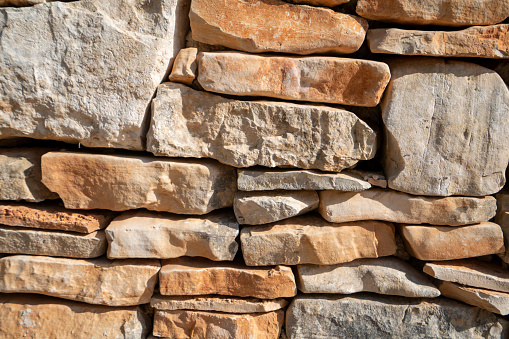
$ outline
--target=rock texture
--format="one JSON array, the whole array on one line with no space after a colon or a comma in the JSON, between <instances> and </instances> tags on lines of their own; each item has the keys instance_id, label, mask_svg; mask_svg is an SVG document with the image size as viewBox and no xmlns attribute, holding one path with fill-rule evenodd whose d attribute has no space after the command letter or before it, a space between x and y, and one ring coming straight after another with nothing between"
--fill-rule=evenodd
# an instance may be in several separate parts
<instances>
[{"instance_id":1,"label":"rock texture","mask_svg":"<svg viewBox=\"0 0 509 339\"><path fill-rule=\"evenodd\" d=\"M177 84L166 83L159 86L157 95L153 103L153 115L149 132L147 149L158 156L184 157L202 158L207 157L216 159L223 163L238 167L247 167L257 165L272 167L278 166L308 168L336 171L355 165L359 160L366 160L374 157L376 149L376 134L372 129L353 114L344 110L321 106L302 105L282 102L252 101L232 100ZM329 126L336 126L332 130Z\"/></svg>"},{"instance_id":2,"label":"rock texture","mask_svg":"<svg viewBox=\"0 0 509 339\"><path fill-rule=\"evenodd\" d=\"M240 238L244 260L248 266L255 266L274 265L283 264L287 265L306 264L327 265L347 262L361 258L373 258L395 254L396 246L394 235L394 226L388 223L373 221L363 221L352 223L335 224L330 223L315 215L300 216L265 226L242 227Z\"/></svg>"},{"instance_id":3,"label":"rock texture","mask_svg":"<svg viewBox=\"0 0 509 339\"><path fill-rule=\"evenodd\" d=\"M502 230L498 224L488 222L478 224L453 228L445 226L402 225L401 230L405 243L405 247L409 254L421 260L447 260L460 259L500 253L505 250Z\"/></svg>"},{"instance_id":4,"label":"rock texture","mask_svg":"<svg viewBox=\"0 0 509 339\"><path fill-rule=\"evenodd\" d=\"M15 6L31 6L48 2L55 1L53 0L0 0L0 7Z\"/></svg>"},{"instance_id":5,"label":"rock texture","mask_svg":"<svg viewBox=\"0 0 509 339\"><path fill-rule=\"evenodd\" d=\"M191 85L193 81L196 77L197 67L196 59L198 51L198 49L193 47L180 50L174 62L171 74L169 76L169 80L173 82L177 82L189 85Z\"/></svg>"},{"instance_id":6,"label":"rock texture","mask_svg":"<svg viewBox=\"0 0 509 339\"><path fill-rule=\"evenodd\" d=\"M494 222L500 225L504 234L504 241L506 252L500 255L504 262L509 263L509 191L505 190L496 195L497 203L497 213L495 217Z\"/></svg>"},{"instance_id":7,"label":"rock texture","mask_svg":"<svg viewBox=\"0 0 509 339\"><path fill-rule=\"evenodd\" d=\"M289 2L296 4L302 4L316 6L330 7L334 7L345 3L347 3L351 0L289 0Z\"/></svg>"},{"instance_id":8,"label":"rock texture","mask_svg":"<svg viewBox=\"0 0 509 339\"><path fill-rule=\"evenodd\" d=\"M99 304L113 306L128 306L148 303L153 293L160 267L159 261L128 260L122 261L110 261L106 259L92 259L86 260L17 255L0 258L0 292L9 293L35 293L94 304Z\"/></svg>"},{"instance_id":9,"label":"rock texture","mask_svg":"<svg viewBox=\"0 0 509 339\"><path fill-rule=\"evenodd\" d=\"M435 195L440 196L459 195L482 196L497 193L505 184L505 171L509 158L509 150L506 146L509 142L509 90L497 73L484 67L469 63L432 58L412 58L410 59L398 59L390 63L392 79L382 103L382 116L386 130L385 156L385 172L390 188L417 195Z\"/></svg>"},{"instance_id":10,"label":"rock texture","mask_svg":"<svg viewBox=\"0 0 509 339\"><path fill-rule=\"evenodd\" d=\"M319 204L319 197L316 191L281 191L259 192L243 192L239 191L235 197L234 206L235 216L240 224L260 225L278 221L309 212L317 208Z\"/></svg>"},{"instance_id":11,"label":"rock texture","mask_svg":"<svg viewBox=\"0 0 509 339\"><path fill-rule=\"evenodd\" d=\"M386 29L374 29L369 31L367 37L370 50L374 53L432 56L457 57L474 57L499 59L504 58L509 58L509 24L503 24L492 26L480 26L472 27L459 31L433 31L405 30L392 28Z\"/></svg>"},{"instance_id":12,"label":"rock texture","mask_svg":"<svg viewBox=\"0 0 509 339\"><path fill-rule=\"evenodd\" d=\"M162 0L155 2L83 0L68 2L58 1L23 9L0 8L0 29L2 36L0 58L0 81L3 85L0 89L0 138L23 136L39 139L49 139L81 144L92 147L113 147L140 150L144 148L144 135L146 110L157 87L165 76L171 60L185 42L187 0Z\"/></svg>"},{"instance_id":13,"label":"rock texture","mask_svg":"<svg viewBox=\"0 0 509 339\"><path fill-rule=\"evenodd\" d=\"M299 290L305 293L333 293L350 294L360 292L372 292L382 294L410 297L419 297L432 298L437 297L441 294L436 287L428 281L424 275L404 261L393 257L371 259L360 259L347 263L323 266L315 265L297 265L297 280Z\"/></svg>"},{"instance_id":14,"label":"rock texture","mask_svg":"<svg viewBox=\"0 0 509 339\"><path fill-rule=\"evenodd\" d=\"M139 208L185 214L204 214L216 209L232 206L236 187L236 174L233 168L209 160L195 161L187 161L176 159L159 159L152 157L118 156L60 152L62 153L48 153L42 158L43 182L50 190L57 192L67 208L89 209L100 208L118 211Z\"/></svg>"},{"instance_id":15,"label":"rock texture","mask_svg":"<svg viewBox=\"0 0 509 339\"><path fill-rule=\"evenodd\" d=\"M482 222L489 220L496 214L496 200L492 197L447 197L443 198L416 196L395 191L375 188L360 192L349 192L323 191L319 192L320 198L320 204L319 211L324 218L331 222L345 222L359 220L382 220L400 223L412 223L416 224L427 223L437 225L457 226Z\"/></svg>"},{"instance_id":16,"label":"rock texture","mask_svg":"<svg viewBox=\"0 0 509 339\"><path fill-rule=\"evenodd\" d=\"M465 286L449 282L440 282L439 288L443 295L449 298L459 300L468 304L482 308L491 312L503 315L509 314L509 294L507 293L493 291Z\"/></svg>"},{"instance_id":17,"label":"rock texture","mask_svg":"<svg viewBox=\"0 0 509 339\"><path fill-rule=\"evenodd\" d=\"M114 220L106 230L106 235L109 243L108 252L108 257L112 259L135 258L174 258L182 256L196 256L205 257L212 260L233 260L239 246L235 240L239 233L239 226L232 212L216 212L203 217L190 217L143 211L134 212L126 212Z\"/></svg>"},{"instance_id":18,"label":"rock texture","mask_svg":"<svg viewBox=\"0 0 509 339\"><path fill-rule=\"evenodd\" d=\"M263 56L229 52L207 53L198 53L198 81L205 90L219 93L244 96L263 96L291 100L344 104L347 105L373 107L377 105L390 79L390 70L385 63L366 60L328 57L299 57Z\"/></svg>"},{"instance_id":19,"label":"rock texture","mask_svg":"<svg viewBox=\"0 0 509 339\"><path fill-rule=\"evenodd\" d=\"M283 297L293 297L296 293L295 279L291 268L283 266L260 268L247 267L241 264L221 262L213 262L206 260L179 258L180 259L163 260L159 278L160 294L165 295L200 295L213 294L244 297L252 297L264 299L273 299Z\"/></svg>"},{"instance_id":20,"label":"rock texture","mask_svg":"<svg viewBox=\"0 0 509 339\"><path fill-rule=\"evenodd\" d=\"M458 338L493 339L503 337L508 329L509 323L505 320L496 316L490 312L452 300L444 298L428 299L416 299L368 294L359 294L354 296L300 296L294 299L286 314L286 333L290 339L305 338L364 338L368 336L372 338Z\"/></svg>"}]
</instances>

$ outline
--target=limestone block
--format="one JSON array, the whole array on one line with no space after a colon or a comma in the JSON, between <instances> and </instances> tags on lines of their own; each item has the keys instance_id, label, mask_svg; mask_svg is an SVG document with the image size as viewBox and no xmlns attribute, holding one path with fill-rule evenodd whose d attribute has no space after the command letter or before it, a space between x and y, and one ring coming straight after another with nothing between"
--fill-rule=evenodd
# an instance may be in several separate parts
<instances>
[{"instance_id":1,"label":"limestone block","mask_svg":"<svg viewBox=\"0 0 509 339\"><path fill-rule=\"evenodd\" d=\"M509 314L509 294L507 293L493 291L465 286L450 282L441 282L439 288L443 295L449 298L459 300L471 305L476 306L494 313L505 315Z\"/></svg>"},{"instance_id":2,"label":"limestone block","mask_svg":"<svg viewBox=\"0 0 509 339\"><path fill-rule=\"evenodd\" d=\"M181 50L180 50L174 62L171 74L169 76L169 80L173 82L177 82L189 85L191 85L196 76L197 66L196 60L198 49L196 48L186 48Z\"/></svg>"}]
</instances>

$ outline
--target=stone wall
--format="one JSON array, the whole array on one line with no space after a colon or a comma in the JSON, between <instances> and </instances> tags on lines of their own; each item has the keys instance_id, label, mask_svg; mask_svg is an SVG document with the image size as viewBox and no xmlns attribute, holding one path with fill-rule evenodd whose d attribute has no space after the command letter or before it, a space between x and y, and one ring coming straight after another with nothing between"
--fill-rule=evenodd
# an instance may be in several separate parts
<instances>
[{"instance_id":1,"label":"stone wall","mask_svg":"<svg viewBox=\"0 0 509 339\"><path fill-rule=\"evenodd\" d=\"M509 191L504 188L509 156L509 88L509 2L505 0L290 0L82 0L76 1L0 0L0 338L509 338Z\"/></svg>"}]
</instances>

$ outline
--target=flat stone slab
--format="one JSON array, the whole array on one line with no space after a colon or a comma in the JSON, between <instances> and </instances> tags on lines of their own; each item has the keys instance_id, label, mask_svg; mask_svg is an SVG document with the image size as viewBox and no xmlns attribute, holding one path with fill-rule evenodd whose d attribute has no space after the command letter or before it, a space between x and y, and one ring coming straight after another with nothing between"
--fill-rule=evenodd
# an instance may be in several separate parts
<instances>
[{"instance_id":1,"label":"flat stone slab","mask_svg":"<svg viewBox=\"0 0 509 339\"><path fill-rule=\"evenodd\" d=\"M250 55L243 53L223 52L211 53L203 52L198 54L198 81L203 88L208 91L239 96L262 96L290 100L330 103L358 106L373 107L377 105L391 77L389 68L386 64L374 61L355 59L327 57L294 57Z\"/></svg>"},{"instance_id":2,"label":"flat stone slab","mask_svg":"<svg viewBox=\"0 0 509 339\"><path fill-rule=\"evenodd\" d=\"M353 166L359 161L373 158L376 151L376 133L354 114L342 109L313 105L302 105L293 103L261 101L245 101L229 99L202 91L196 91L184 85L172 83L165 83L159 86L157 95L153 102L151 126L147 136L147 150L158 156L204 158L213 158L223 163L237 167L246 167L258 165L269 167L281 166L286 167L311 168L332 171L338 171ZM337 128L330 129L331 124Z\"/></svg>"},{"instance_id":3,"label":"flat stone slab","mask_svg":"<svg viewBox=\"0 0 509 339\"><path fill-rule=\"evenodd\" d=\"M157 274L161 267L158 260L135 260L113 261L102 258L88 260L17 255L0 258L0 292L9 293L35 293L94 304L114 306L128 306L149 303L157 280Z\"/></svg>"},{"instance_id":4,"label":"flat stone slab","mask_svg":"<svg viewBox=\"0 0 509 339\"><path fill-rule=\"evenodd\" d=\"M179 258L162 261L162 268L159 275L159 286L161 295L206 295L211 294L268 299L274 299L284 297L292 297L297 293L294 276L290 267L281 266L258 268L244 266L238 263L214 262L203 259L191 258Z\"/></svg>"},{"instance_id":5,"label":"flat stone slab","mask_svg":"<svg viewBox=\"0 0 509 339\"><path fill-rule=\"evenodd\" d=\"M66 208L87 209L99 208L120 211L138 208L184 214L205 214L215 209L232 206L236 189L236 180L235 169L210 160L186 160L160 158L93 154L62 152L52 152L44 155L42 159L43 182L51 190L57 193L63 201Z\"/></svg>"},{"instance_id":6,"label":"flat stone slab","mask_svg":"<svg viewBox=\"0 0 509 339\"><path fill-rule=\"evenodd\" d=\"M246 264L250 266L311 264L322 265L328 265L348 262L361 258L373 258L392 255L396 252L396 245L394 235L394 226L389 223L374 221L363 221L339 224L329 223L317 215L309 214L305 216L295 217L265 226L242 227L240 238L243 256Z\"/></svg>"},{"instance_id":7,"label":"flat stone slab","mask_svg":"<svg viewBox=\"0 0 509 339\"><path fill-rule=\"evenodd\" d=\"M385 257L373 259L360 259L347 263L332 265L297 265L297 285L300 291L307 293L331 293L350 294L360 292L371 292L389 295L396 295L408 297L417 297L434 298L440 295L439 290L420 272L404 261L393 257Z\"/></svg>"},{"instance_id":8,"label":"flat stone slab","mask_svg":"<svg viewBox=\"0 0 509 339\"><path fill-rule=\"evenodd\" d=\"M229 211L214 212L202 217L192 217L143 211L125 212L115 219L106 230L106 235L108 242L108 258L113 259L136 258L152 258L165 259L183 256L196 256L205 257L212 260L233 260L238 249L238 245L235 240L239 233L239 226L233 213Z\"/></svg>"},{"instance_id":9,"label":"flat stone slab","mask_svg":"<svg viewBox=\"0 0 509 339\"><path fill-rule=\"evenodd\" d=\"M443 295L449 298L458 300L466 303L489 311L498 314L505 315L509 314L509 295L508 293L493 291L466 286L464 286L454 283L445 281L440 283L439 288Z\"/></svg>"},{"instance_id":10,"label":"flat stone slab","mask_svg":"<svg viewBox=\"0 0 509 339\"><path fill-rule=\"evenodd\" d=\"M319 191L320 199L320 205L318 210L323 218L331 222L346 222L360 220L382 220L399 223L407 223L418 224L427 223L437 225L457 226L482 222L489 220L496 214L496 200L492 197L447 197L443 198L435 197L416 196L392 190L374 188L360 192Z\"/></svg>"},{"instance_id":11,"label":"flat stone slab","mask_svg":"<svg viewBox=\"0 0 509 339\"><path fill-rule=\"evenodd\" d=\"M302 4L316 6L330 7L334 7L343 4L347 3L351 0L290 0L289 2L296 4Z\"/></svg>"}]
</instances>

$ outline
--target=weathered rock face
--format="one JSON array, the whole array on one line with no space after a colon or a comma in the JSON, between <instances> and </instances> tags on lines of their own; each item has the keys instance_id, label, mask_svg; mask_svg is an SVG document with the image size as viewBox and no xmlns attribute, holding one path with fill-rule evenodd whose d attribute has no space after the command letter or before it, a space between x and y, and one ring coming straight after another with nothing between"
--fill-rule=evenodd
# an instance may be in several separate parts
<instances>
[{"instance_id":1,"label":"weathered rock face","mask_svg":"<svg viewBox=\"0 0 509 339\"><path fill-rule=\"evenodd\" d=\"M430 298L437 297L441 294L436 287L428 281L424 275L404 261L393 257L372 259L360 259L347 263L327 266L311 265L297 265L297 280L299 290L305 293L335 293L348 294L360 292L372 292L381 294L398 295L408 297L423 297Z\"/></svg>"},{"instance_id":2,"label":"weathered rock face","mask_svg":"<svg viewBox=\"0 0 509 339\"><path fill-rule=\"evenodd\" d=\"M497 213L494 221L501 226L502 230L504 234L504 241L506 252L499 255L504 262L509 263L509 191L505 190L496 195L497 203Z\"/></svg>"},{"instance_id":3,"label":"weathered rock face","mask_svg":"<svg viewBox=\"0 0 509 339\"><path fill-rule=\"evenodd\" d=\"M42 201L46 199L55 199L59 196L49 190L41 182L41 156L49 150L47 149L37 149L31 148L29 149L15 148L13 149L0 149L0 200L24 200L36 202Z\"/></svg>"},{"instance_id":4,"label":"weathered rock face","mask_svg":"<svg viewBox=\"0 0 509 339\"><path fill-rule=\"evenodd\" d=\"M504 251L503 233L499 225L489 222L483 222L483 223L453 228L444 226L401 225L401 230L405 243L405 247L409 254L421 260L450 260L467 258L499 253Z\"/></svg>"},{"instance_id":5,"label":"weathered rock face","mask_svg":"<svg viewBox=\"0 0 509 339\"><path fill-rule=\"evenodd\" d=\"M505 172L509 158L509 111L509 90L497 73L481 66L469 63L432 58L412 58L410 59L398 59L391 63L392 79L382 103L382 115L386 130L384 165L389 187L412 194L445 196L454 195L484 196L498 192L505 184Z\"/></svg>"},{"instance_id":6,"label":"weathered rock face","mask_svg":"<svg viewBox=\"0 0 509 339\"><path fill-rule=\"evenodd\" d=\"M305 264L328 265L347 262L361 258L373 258L395 254L396 248L394 236L394 226L388 223L373 221L363 221L352 223L335 224L330 223L315 215L308 215L300 217L296 217L265 226L242 227L240 236L244 260L248 266L258 266L284 264L288 265Z\"/></svg>"},{"instance_id":7,"label":"weathered rock face","mask_svg":"<svg viewBox=\"0 0 509 339\"><path fill-rule=\"evenodd\" d=\"M300 105L291 103L258 101L253 102L228 99L181 85L172 83L159 85L157 96L153 103L153 113L151 125L148 135L148 150L159 156L184 157L211 157L231 166L244 167L259 165L270 167L279 166L309 168L336 171L355 165L359 160L366 160L374 157L376 150L376 134L372 129L353 114L347 111L321 106Z\"/></svg>"},{"instance_id":8,"label":"weathered rock face","mask_svg":"<svg viewBox=\"0 0 509 339\"><path fill-rule=\"evenodd\" d=\"M191 85L193 81L196 77L197 65L196 60L198 49L193 47L180 50L174 62L171 74L169 76L169 80L173 82L177 82L189 85Z\"/></svg>"},{"instance_id":9,"label":"weathered rock face","mask_svg":"<svg viewBox=\"0 0 509 339\"><path fill-rule=\"evenodd\" d=\"M346 3L347 3L351 0L290 0L287 2L290 2L296 4L303 4L315 6L332 7Z\"/></svg>"},{"instance_id":10,"label":"weathered rock face","mask_svg":"<svg viewBox=\"0 0 509 339\"><path fill-rule=\"evenodd\" d=\"M331 222L345 222L359 220L382 220L400 223L412 223L416 224L427 223L437 225L443 225L456 226L477 223L489 220L496 214L496 200L492 197L447 197L443 198L416 196L395 191L375 188L366 191L356 192L320 191L320 204L319 211L324 218Z\"/></svg>"},{"instance_id":11,"label":"weathered rock face","mask_svg":"<svg viewBox=\"0 0 509 339\"><path fill-rule=\"evenodd\" d=\"M251 55L242 53L219 52L215 53L198 53L198 81L203 88L208 91L226 94L246 96L263 96L291 100L344 104L346 105L374 107L378 104L391 75L388 67L384 63L366 60L328 57L291 57Z\"/></svg>"},{"instance_id":12,"label":"weathered rock face","mask_svg":"<svg viewBox=\"0 0 509 339\"><path fill-rule=\"evenodd\" d=\"M159 337L182 338L222 338L226 339L249 338L278 339L284 319L284 311L282 310L266 313L244 314L227 314L184 310L170 311L164 311L156 310L154 320L153 335Z\"/></svg>"},{"instance_id":13,"label":"weathered rock face","mask_svg":"<svg viewBox=\"0 0 509 339\"><path fill-rule=\"evenodd\" d=\"M199 218L141 211L135 212L126 212L114 220L106 230L106 234L108 241L108 258L112 259L135 258L174 258L182 256L199 256L214 260L233 260L238 249L238 245L235 239L239 233L239 226L232 212L217 212Z\"/></svg>"},{"instance_id":14,"label":"weathered rock face","mask_svg":"<svg viewBox=\"0 0 509 339\"><path fill-rule=\"evenodd\" d=\"M185 161L177 159L159 159L151 157L119 156L61 152L63 153L48 153L42 158L43 182L48 188L58 194L67 208L89 209L100 208L118 211L139 208L185 214L205 214L215 209L232 206L236 189L236 174L233 168L209 160L195 161Z\"/></svg>"},{"instance_id":15,"label":"weathered rock face","mask_svg":"<svg viewBox=\"0 0 509 339\"><path fill-rule=\"evenodd\" d=\"M366 294L358 294L354 296L299 296L294 299L286 314L286 333L290 339L305 338L362 338L368 336L374 338L461 338L465 337L478 339L485 338L493 339L503 337L508 329L509 323L489 312L452 300L444 298L428 299L412 299L400 297Z\"/></svg>"},{"instance_id":16,"label":"weathered rock face","mask_svg":"<svg viewBox=\"0 0 509 339\"><path fill-rule=\"evenodd\" d=\"M142 2L130 0L103 1L99 0L84 0L69 2L55 2L22 9L0 8L0 30L2 34L0 61L1 74L0 79L0 137L27 136L32 138L59 140L94 147L113 147L142 150L144 143L143 138L146 110L157 87L165 76L171 59L184 44L187 16L186 12L187 0L163 0L155 2Z\"/></svg>"},{"instance_id":17,"label":"weathered rock face","mask_svg":"<svg viewBox=\"0 0 509 339\"><path fill-rule=\"evenodd\" d=\"M426 31L394 29L377 29L369 30L367 37L370 50L375 53L434 56L457 57L504 58L509 58L509 24L507 24L483 27L482 26L472 27L459 31Z\"/></svg>"},{"instance_id":18,"label":"weathered rock face","mask_svg":"<svg viewBox=\"0 0 509 339\"><path fill-rule=\"evenodd\" d=\"M20 338L24 337L33 338L121 338L129 339L145 338L151 327L150 320L140 307L111 307L99 305L92 305L43 296L21 294L1 294L0 295L0 338Z\"/></svg>"},{"instance_id":19,"label":"weathered rock face","mask_svg":"<svg viewBox=\"0 0 509 339\"><path fill-rule=\"evenodd\" d=\"M148 303L153 293L157 278L157 274L160 268L160 263L156 260L136 260L112 261L105 259L93 259L85 260L18 255L5 257L0 260L0 291L8 293L34 293L41 294L94 304L99 304L113 306L128 306Z\"/></svg>"},{"instance_id":20,"label":"weathered rock face","mask_svg":"<svg viewBox=\"0 0 509 339\"><path fill-rule=\"evenodd\" d=\"M509 5L506 1L500 0L487 0L483 1L471 0L464 0L460 1L450 0L425 0L417 3L409 0L358 0L356 12L367 19L384 21L405 24L453 26L482 25L491 25L504 21L509 15Z\"/></svg>"},{"instance_id":21,"label":"weathered rock face","mask_svg":"<svg viewBox=\"0 0 509 339\"><path fill-rule=\"evenodd\" d=\"M55 0L0 0L0 7L15 6L30 6L43 3L54 1Z\"/></svg>"},{"instance_id":22,"label":"weathered rock face","mask_svg":"<svg viewBox=\"0 0 509 339\"><path fill-rule=\"evenodd\" d=\"M107 242L103 231L95 232L88 234L81 234L61 232L33 230L24 228L10 227L5 227L0 225L0 253L41 255L65 257L76 258L94 258L103 255L106 251Z\"/></svg>"},{"instance_id":23,"label":"weathered rock face","mask_svg":"<svg viewBox=\"0 0 509 339\"><path fill-rule=\"evenodd\" d=\"M305 6L293 5L280 0L256 0L252 1L230 0L226 1L218 0L193 0L191 4L190 17L191 29L193 37L196 41L213 45L221 45L234 49L252 53L269 52L276 52L302 54L323 53L353 53L359 49L364 40L368 26L367 20L351 15L338 13L328 9Z\"/></svg>"},{"instance_id":24,"label":"weathered rock face","mask_svg":"<svg viewBox=\"0 0 509 339\"><path fill-rule=\"evenodd\" d=\"M316 191L280 191L258 192L243 192L239 191L235 197L234 206L235 216L240 224L260 225L278 221L309 212L317 208L319 204L319 197Z\"/></svg>"},{"instance_id":25,"label":"weathered rock face","mask_svg":"<svg viewBox=\"0 0 509 339\"><path fill-rule=\"evenodd\" d=\"M445 281L447 282L441 282L439 286L440 290L444 296L454 299L459 300L471 305L476 306L494 313L505 315L509 314L509 294L507 293L493 291L465 286Z\"/></svg>"}]
</instances>

